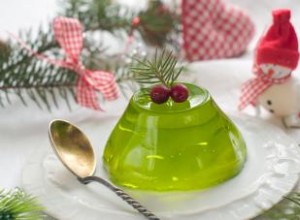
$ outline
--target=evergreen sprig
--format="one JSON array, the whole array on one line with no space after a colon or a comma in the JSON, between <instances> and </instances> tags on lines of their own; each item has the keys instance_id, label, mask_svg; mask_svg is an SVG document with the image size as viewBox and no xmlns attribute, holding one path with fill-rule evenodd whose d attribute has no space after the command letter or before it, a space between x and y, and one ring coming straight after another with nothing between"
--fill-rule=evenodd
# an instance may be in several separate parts
<instances>
[{"instance_id":1,"label":"evergreen sprig","mask_svg":"<svg viewBox=\"0 0 300 220\"><path fill-rule=\"evenodd\" d=\"M86 31L94 31L103 30L107 31L111 33L115 33L122 30L128 31L130 27L132 18L134 17L134 13L130 9L125 6L114 3L110 0L68 0L66 1L62 0L61 2L64 7L61 11L61 15L64 16L76 18L81 21Z\"/></svg>"},{"instance_id":2,"label":"evergreen sprig","mask_svg":"<svg viewBox=\"0 0 300 220\"><path fill-rule=\"evenodd\" d=\"M141 20L140 24L137 28L143 39L147 44L152 45L159 47L163 47L168 44L173 47L173 46L177 47L178 42L174 42L174 39L172 39L172 35L176 35L177 39L179 39L178 24L180 24L180 19L178 15L173 11L169 10L162 2L158 0L154 1L149 1L148 9L143 11L139 12L138 16Z\"/></svg>"},{"instance_id":3,"label":"evergreen sprig","mask_svg":"<svg viewBox=\"0 0 300 220\"><path fill-rule=\"evenodd\" d=\"M18 188L17 188L13 190L0 190L0 220L42 220L43 218L42 212L44 208L40 205L38 203L35 198L27 194Z\"/></svg>"},{"instance_id":4,"label":"evergreen sprig","mask_svg":"<svg viewBox=\"0 0 300 220\"><path fill-rule=\"evenodd\" d=\"M11 103L11 96L16 95L21 100L24 105L28 105L28 98L34 102L39 108L51 110L53 105L53 104L58 107L57 95L58 95L65 99L67 104L69 103L68 93L74 94L74 87L76 79L76 74L67 69L57 67L38 60L31 52L26 49L22 48L17 44L10 44L10 53L8 57L0 56L0 105L3 107ZM56 56L58 53L58 45L54 40L53 35L46 32L41 29L38 34L35 40L32 40L31 31L21 35L21 36L33 51L42 54L46 54L50 56Z\"/></svg>"},{"instance_id":5,"label":"evergreen sprig","mask_svg":"<svg viewBox=\"0 0 300 220\"><path fill-rule=\"evenodd\" d=\"M280 202L277 204L271 209L262 214L259 219L272 220L299 220L300 218L300 193L298 192L292 192L291 194L286 197Z\"/></svg>"},{"instance_id":6,"label":"evergreen sprig","mask_svg":"<svg viewBox=\"0 0 300 220\"><path fill-rule=\"evenodd\" d=\"M67 1L62 1L62 5L64 5L64 9L61 11L61 15L76 18L80 20L84 26L86 31L93 31L104 30L117 35L118 36L122 36L126 39L133 29L141 36L143 41L150 46L161 47L168 45L176 48L179 44L178 42L180 30L180 18L175 9L170 11L161 0L148 0L148 6L144 11L137 12L124 5L117 4L110 0L69 0ZM140 23L135 27L133 27L132 22L135 17L139 17Z\"/></svg>"},{"instance_id":7,"label":"evergreen sprig","mask_svg":"<svg viewBox=\"0 0 300 220\"><path fill-rule=\"evenodd\" d=\"M300 192L293 192L295 193L291 193L289 196L285 197L285 199L290 201L297 205L298 205L298 206L300 210ZM300 218L300 215L299 216Z\"/></svg>"},{"instance_id":8,"label":"evergreen sprig","mask_svg":"<svg viewBox=\"0 0 300 220\"><path fill-rule=\"evenodd\" d=\"M143 85L160 83L170 88L179 76L183 69L182 67L178 68L176 65L177 63L177 59L174 55L172 51L169 51L165 49L160 52L156 51L153 62L148 59L141 60L137 59L135 63L131 66L130 70L133 74L134 78L138 83Z\"/></svg>"}]
</instances>

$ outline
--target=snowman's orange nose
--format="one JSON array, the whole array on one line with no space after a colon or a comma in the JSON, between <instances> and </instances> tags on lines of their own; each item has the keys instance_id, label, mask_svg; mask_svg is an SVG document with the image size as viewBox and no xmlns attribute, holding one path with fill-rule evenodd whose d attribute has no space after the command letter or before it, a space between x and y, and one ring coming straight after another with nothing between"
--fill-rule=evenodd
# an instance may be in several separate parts
<instances>
[{"instance_id":1,"label":"snowman's orange nose","mask_svg":"<svg viewBox=\"0 0 300 220\"><path fill-rule=\"evenodd\" d=\"M274 70L273 69L269 69L267 73L267 76L272 77L273 73L274 75Z\"/></svg>"}]
</instances>

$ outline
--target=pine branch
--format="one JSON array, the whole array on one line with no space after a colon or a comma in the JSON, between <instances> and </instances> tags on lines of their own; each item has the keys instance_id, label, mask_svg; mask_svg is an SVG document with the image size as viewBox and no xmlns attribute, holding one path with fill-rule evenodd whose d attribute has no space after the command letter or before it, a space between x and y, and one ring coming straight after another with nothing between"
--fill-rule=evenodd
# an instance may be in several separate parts
<instances>
[{"instance_id":1,"label":"pine branch","mask_svg":"<svg viewBox=\"0 0 300 220\"><path fill-rule=\"evenodd\" d=\"M41 61L34 57L31 52L17 44L11 44L10 46L12 49L9 56L4 58L0 57L0 92L3 92L0 96L0 105L3 107L10 103L11 95L15 94L20 99L24 105L28 105L28 98L32 100L39 108L51 110L52 102L57 106L56 96L54 90L58 90L58 93L66 99L65 93L67 92L73 94L74 87L76 80L76 74L69 70L56 67ZM54 40L53 35L40 29L38 36L35 40L31 41L29 40L32 39L30 30L26 34L21 34L20 38L24 39L31 48L38 53L44 53L50 56L57 53L58 45Z\"/></svg>"},{"instance_id":2,"label":"pine branch","mask_svg":"<svg viewBox=\"0 0 300 220\"><path fill-rule=\"evenodd\" d=\"M138 16L141 20L140 24L137 28L143 39L147 44L152 45L158 47L164 47L168 44L171 46L175 46L174 41L170 35L175 35L179 40L179 34L176 30L180 23L180 19L176 12L171 10L164 5L161 0L150 0L149 2L148 9L143 11L139 12ZM178 44L178 42L175 43Z\"/></svg>"},{"instance_id":3,"label":"pine branch","mask_svg":"<svg viewBox=\"0 0 300 220\"><path fill-rule=\"evenodd\" d=\"M38 203L35 198L29 195L28 195L19 189L17 188L13 190L0 190L0 219L7 220L15 220L19 219L28 220L42 220L44 216L40 213L42 212L44 208L38 204Z\"/></svg>"},{"instance_id":4,"label":"pine branch","mask_svg":"<svg viewBox=\"0 0 300 220\"><path fill-rule=\"evenodd\" d=\"M9 56L10 56L11 52L11 49L7 42L5 42L0 39L0 60L7 61Z\"/></svg>"},{"instance_id":5,"label":"pine branch","mask_svg":"<svg viewBox=\"0 0 300 220\"><path fill-rule=\"evenodd\" d=\"M95 31L104 30L119 36L125 36L126 39L129 32L130 33L134 27L132 26L132 22L135 17L140 17L140 22L135 29L142 38L145 43L151 46L162 47L168 44L169 45L176 48L179 44L175 38L179 40L179 35L180 17L176 12L176 8L172 10L168 9L160 0L149 0L148 8L140 12L136 12L125 6L114 3L110 0L70 0L66 1L62 1L64 8L61 13L62 15L79 19L85 27L85 31Z\"/></svg>"},{"instance_id":6,"label":"pine branch","mask_svg":"<svg viewBox=\"0 0 300 220\"><path fill-rule=\"evenodd\" d=\"M176 66L177 62L176 58L171 51L164 50L159 54L157 51L153 61L147 60L136 60L136 63L133 64L130 69L133 74L133 77L138 83L143 85L148 84L152 84L161 83L167 87L171 87L181 73L183 68L177 68Z\"/></svg>"},{"instance_id":7,"label":"pine branch","mask_svg":"<svg viewBox=\"0 0 300 220\"><path fill-rule=\"evenodd\" d=\"M296 192L297 193L293 193L289 196L284 198L290 201L299 206L300 209L300 193Z\"/></svg>"},{"instance_id":8,"label":"pine branch","mask_svg":"<svg viewBox=\"0 0 300 220\"><path fill-rule=\"evenodd\" d=\"M85 30L91 31L104 30L114 33L119 30L129 30L132 18L134 17L134 13L124 6L117 5L110 0L69 0L60 2L65 6L61 13L62 15L79 19L85 27Z\"/></svg>"},{"instance_id":9,"label":"pine branch","mask_svg":"<svg viewBox=\"0 0 300 220\"><path fill-rule=\"evenodd\" d=\"M293 192L283 200L272 208L261 215L262 219L279 220L283 220L281 219L290 220L298 220L300 216L300 193L294 192Z\"/></svg>"}]
</instances>

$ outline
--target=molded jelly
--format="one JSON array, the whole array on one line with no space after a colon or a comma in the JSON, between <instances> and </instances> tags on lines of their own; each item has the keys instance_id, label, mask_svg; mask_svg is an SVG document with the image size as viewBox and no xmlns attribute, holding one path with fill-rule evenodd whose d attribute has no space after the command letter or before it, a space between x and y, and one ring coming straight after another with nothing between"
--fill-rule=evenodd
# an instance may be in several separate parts
<instances>
[{"instance_id":1,"label":"molded jelly","mask_svg":"<svg viewBox=\"0 0 300 220\"><path fill-rule=\"evenodd\" d=\"M131 99L127 108L112 132L107 142L103 156L104 166L112 182L118 185L136 189L156 191L187 190L203 189L223 182L238 174L242 169L246 159L246 146L243 138L236 126L218 107L207 90L191 84L185 84L188 88L190 94L188 100L182 103L176 103L171 100L163 104L154 104L142 90L137 91Z\"/></svg>"}]
</instances>

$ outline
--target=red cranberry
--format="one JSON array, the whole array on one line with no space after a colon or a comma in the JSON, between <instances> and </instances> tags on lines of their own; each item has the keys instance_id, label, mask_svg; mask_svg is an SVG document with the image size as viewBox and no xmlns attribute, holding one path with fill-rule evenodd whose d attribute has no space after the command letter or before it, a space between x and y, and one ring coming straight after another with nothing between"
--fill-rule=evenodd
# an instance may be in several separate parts
<instances>
[{"instance_id":1,"label":"red cranberry","mask_svg":"<svg viewBox=\"0 0 300 220\"><path fill-rule=\"evenodd\" d=\"M189 92L186 86L182 84L175 84L177 85L172 86L171 90L171 94L170 95L172 99L173 99L175 103L176 102L180 103L186 101L189 95Z\"/></svg>"},{"instance_id":2,"label":"red cranberry","mask_svg":"<svg viewBox=\"0 0 300 220\"><path fill-rule=\"evenodd\" d=\"M163 85L157 85L152 87L150 94L151 99L154 103L159 104L165 103L169 98L170 94L170 92L169 88Z\"/></svg>"}]
</instances>

